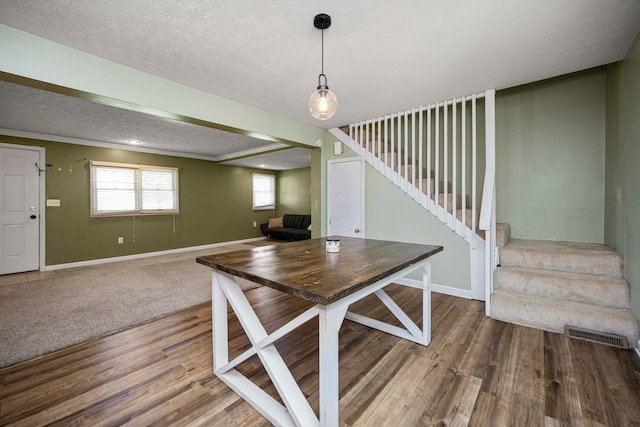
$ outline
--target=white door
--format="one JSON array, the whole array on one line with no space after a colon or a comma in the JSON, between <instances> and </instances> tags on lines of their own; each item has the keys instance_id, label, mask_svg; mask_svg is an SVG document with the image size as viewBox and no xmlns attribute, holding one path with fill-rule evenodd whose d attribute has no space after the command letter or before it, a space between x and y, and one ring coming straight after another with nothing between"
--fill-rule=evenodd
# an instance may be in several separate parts
<instances>
[{"instance_id":1,"label":"white door","mask_svg":"<svg viewBox=\"0 0 640 427\"><path fill-rule=\"evenodd\" d=\"M0 229L0 274L5 274L35 270L39 270L39 231L40 227L39 180L38 169L36 165L39 161L39 151L0 147L0 195L2 223Z\"/></svg>"},{"instance_id":2,"label":"white door","mask_svg":"<svg viewBox=\"0 0 640 427\"><path fill-rule=\"evenodd\" d=\"M364 238L364 163L362 159L353 158L342 160L333 160L328 162L328 175L329 179L328 192L328 225L327 229L330 236L336 235L343 236L359 237Z\"/></svg>"}]
</instances>

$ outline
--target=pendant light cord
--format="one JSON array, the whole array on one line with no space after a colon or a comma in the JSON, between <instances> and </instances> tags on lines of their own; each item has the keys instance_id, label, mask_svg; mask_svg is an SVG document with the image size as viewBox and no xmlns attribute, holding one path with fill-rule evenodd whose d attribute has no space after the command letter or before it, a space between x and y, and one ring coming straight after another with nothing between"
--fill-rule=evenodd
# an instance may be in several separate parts
<instances>
[{"instance_id":1,"label":"pendant light cord","mask_svg":"<svg viewBox=\"0 0 640 427\"><path fill-rule=\"evenodd\" d=\"M321 32L321 50L322 48L321 57L321 73L324 74L324 33L324 29L322 29Z\"/></svg>"}]
</instances>

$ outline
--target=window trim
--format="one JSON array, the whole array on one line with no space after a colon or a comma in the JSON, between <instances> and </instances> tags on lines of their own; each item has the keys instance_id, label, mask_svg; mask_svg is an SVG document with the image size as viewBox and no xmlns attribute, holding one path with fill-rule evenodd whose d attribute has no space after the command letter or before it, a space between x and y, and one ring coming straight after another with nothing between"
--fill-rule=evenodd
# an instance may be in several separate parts
<instances>
[{"instance_id":1,"label":"window trim","mask_svg":"<svg viewBox=\"0 0 640 427\"><path fill-rule=\"evenodd\" d=\"M254 211L261 210L274 210L276 207L276 175L271 174L257 173L252 173L252 208ZM268 205L264 205L256 206L256 201L255 178L258 177L267 177L271 179L272 183L272 189L273 203Z\"/></svg>"},{"instance_id":2,"label":"window trim","mask_svg":"<svg viewBox=\"0 0 640 427\"><path fill-rule=\"evenodd\" d=\"M111 162L97 161L92 160L90 163L90 217L138 216L151 215L174 215L180 213L179 204L179 169L174 167L157 166ZM101 211L96 211L97 203L97 192L95 176L95 170L100 167L107 167L132 170L135 170L134 185L136 209L131 210ZM173 180L174 209L142 209L142 196L143 192L141 184L141 170L157 169L172 172Z\"/></svg>"}]
</instances>

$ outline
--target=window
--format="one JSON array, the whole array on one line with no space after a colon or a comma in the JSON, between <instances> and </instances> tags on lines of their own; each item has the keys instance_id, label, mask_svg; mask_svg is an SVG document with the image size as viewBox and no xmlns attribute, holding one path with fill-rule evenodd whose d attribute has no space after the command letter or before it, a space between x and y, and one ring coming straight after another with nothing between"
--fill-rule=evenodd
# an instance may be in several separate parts
<instances>
[{"instance_id":1,"label":"window","mask_svg":"<svg viewBox=\"0 0 640 427\"><path fill-rule=\"evenodd\" d=\"M174 168L91 161L90 176L91 216L147 215L162 214L179 214L178 197L178 169Z\"/></svg>"},{"instance_id":2,"label":"window","mask_svg":"<svg viewBox=\"0 0 640 427\"><path fill-rule=\"evenodd\" d=\"M260 210L275 209L275 176L271 175L259 174L253 173L253 210Z\"/></svg>"}]
</instances>

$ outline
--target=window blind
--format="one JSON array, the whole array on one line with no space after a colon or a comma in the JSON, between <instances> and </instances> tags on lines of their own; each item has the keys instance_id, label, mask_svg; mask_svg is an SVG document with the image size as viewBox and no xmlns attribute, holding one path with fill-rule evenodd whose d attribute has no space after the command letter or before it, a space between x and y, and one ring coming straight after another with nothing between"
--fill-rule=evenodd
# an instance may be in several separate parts
<instances>
[{"instance_id":1,"label":"window blind","mask_svg":"<svg viewBox=\"0 0 640 427\"><path fill-rule=\"evenodd\" d=\"M91 216L145 215L172 214L179 213L178 196L178 168L173 168L92 161L90 167L90 180Z\"/></svg>"},{"instance_id":2,"label":"window blind","mask_svg":"<svg viewBox=\"0 0 640 427\"><path fill-rule=\"evenodd\" d=\"M275 175L257 174L253 173L253 210L258 210L275 209Z\"/></svg>"}]
</instances>

